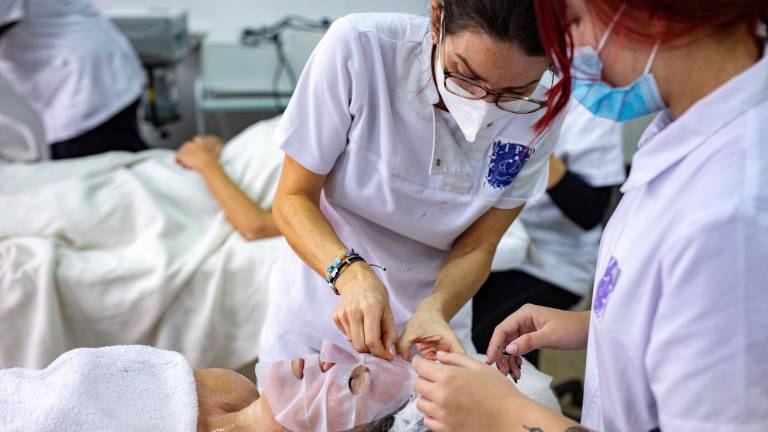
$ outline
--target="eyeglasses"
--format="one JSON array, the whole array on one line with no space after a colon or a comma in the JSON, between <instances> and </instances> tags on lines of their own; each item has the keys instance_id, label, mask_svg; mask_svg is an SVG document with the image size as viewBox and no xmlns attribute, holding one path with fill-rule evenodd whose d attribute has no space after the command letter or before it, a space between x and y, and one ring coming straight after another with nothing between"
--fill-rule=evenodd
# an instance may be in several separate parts
<instances>
[{"instance_id":1,"label":"eyeglasses","mask_svg":"<svg viewBox=\"0 0 768 432\"><path fill-rule=\"evenodd\" d=\"M498 93L460 74L448 71L443 64L444 85L447 91L457 96L471 100L478 100L485 99L490 95L495 96L495 105L500 109L509 113L522 114L531 114L547 107L550 101L546 100L537 99L525 96L506 93ZM441 38L440 45L442 62L445 63L445 50L444 33L441 28ZM550 89L554 83L555 74L549 69L551 77Z\"/></svg>"}]
</instances>

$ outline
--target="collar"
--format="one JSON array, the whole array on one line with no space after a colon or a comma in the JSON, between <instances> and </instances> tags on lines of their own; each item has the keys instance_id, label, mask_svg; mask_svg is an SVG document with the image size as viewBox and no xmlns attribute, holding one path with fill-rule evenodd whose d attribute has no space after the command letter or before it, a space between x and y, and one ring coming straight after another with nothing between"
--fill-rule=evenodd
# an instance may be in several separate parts
<instances>
[{"instance_id":1,"label":"collar","mask_svg":"<svg viewBox=\"0 0 768 432\"><path fill-rule=\"evenodd\" d=\"M463 190L466 179L461 177L471 178L475 171L442 118L438 118L435 105L439 102L439 94L434 81L432 58L434 47L431 36L431 21L425 19L424 35L419 47L413 54L417 57L411 60L415 67L409 68L409 74L405 80L408 99L423 117L432 122L432 156L429 171L430 175L463 174L460 178L461 182L457 187Z\"/></svg>"},{"instance_id":2,"label":"collar","mask_svg":"<svg viewBox=\"0 0 768 432\"><path fill-rule=\"evenodd\" d=\"M672 120L669 111L662 112L648 128L639 141L638 150L632 161L632 168L629 178L621 190L625 192L649 183L669 168L696 150L701 144L744 113L768 97L768 45L762 59L695 104L677 120Z\"/></svg>"},{"instance_id":3,"label":"collar","mask_svg":"<svg viewBox=\"0 0 768 432\"><path fill-rule=\"evenodd\" d=\"M423 37L420 44L410 53L402 65L404 72L402 80L405 84L406 98L416 109L424 119L431 119L433 106L439 102L439 95L433 78L432 69L432 58L433 46L431 36L430 20L425 18L423 28Z\"/></svg>"},{"instance_id":4,"label":"collar","mask_svg":"<svg viewBox=\"0 0 768 432\"><path fill-rule=\"evenodd\" d=\"M475 170L453 135L444 118L441 118L437 108L433 107L432 111L433 125L433 142L431 163L429 171L430 175L463 174L471 177ZM477 137L478 142L473 143L478 145L481 140L486 140L483 131Z\"/></svg>"}]
</instances>

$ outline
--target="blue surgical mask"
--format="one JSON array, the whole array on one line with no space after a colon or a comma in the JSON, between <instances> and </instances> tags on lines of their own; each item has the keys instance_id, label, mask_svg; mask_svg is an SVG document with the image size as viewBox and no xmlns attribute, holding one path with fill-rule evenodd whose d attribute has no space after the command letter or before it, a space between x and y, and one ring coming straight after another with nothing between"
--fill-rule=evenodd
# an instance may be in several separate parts
<instances>
[{"instance_id":1,"label":"blue surgical mask","mask_svg":"<svg viewBox=\"0 0 768 432\"><path fill-rule=\"evenodd\" d=\"M573 62L571 69L573 80L572 96L596 116L602 117L621 122L627 121L663 110L667 108L660 94L655 78L650 71L660 43L656 44L650 56L645 68L644 74L631 84L625 87L615 88L602 81L603 63L599 55L616 23L624 10L623 6L614 18L600 42L596 51L591 47L580 47L575 50Z\"/></svg>"}]
</instances>

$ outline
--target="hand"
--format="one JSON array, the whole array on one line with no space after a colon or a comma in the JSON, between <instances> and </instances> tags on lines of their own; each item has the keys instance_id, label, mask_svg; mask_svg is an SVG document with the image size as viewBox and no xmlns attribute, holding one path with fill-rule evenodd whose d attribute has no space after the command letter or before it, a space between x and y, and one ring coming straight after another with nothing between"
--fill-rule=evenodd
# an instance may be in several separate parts
<instances>
[{"instance_id":1,"label":"hand","mask_svg":"<svg viewBox=\"0 0 768 432\"><path fill-rule=\"evenodd\" d=\"M184 168L190 169L201 172L211 166L219 163L219 155L225 143L220 138L210 135L205 136L196 136L191 140L184 143L176 153L176 162Z\"/></svg>"},{"instance_id":2,"label":"hand","mask_svg":"<svg viewBox=\"0 0 768 432\"><path fill-rule=\"evenodd\" d=\"M585 348L589 329L589 312L573 312L526 304L511 315L495 328L487 352L488 364L496 363L497 368L504 374L511 374L516 379L520 379L520 361L518 357L540 348L567 349L580 349ZM503 348L508 355L500 354Z\"/></svg>"},{"instance_id":3,"label":"hand","mask_svg":"<svg viewBox=\"0 0 768 432\"><path fill-rule=\"evenodd\" d=\"M465 354L462 344L449 325L444 316L437 307L432 306L428 299L423 301L408 323L397 344L397 353L406 360L409 360L411 348L414 344L424 357L434 360L437 351L442 351Z\"/></svg>"},{"instance_id":4,"label":"hand","mask_svg":"<svg viewBox=\"0 0 768 432\"><path fill-rule=\"evenodd\" d=\"M352 346L357 352L368 353L387 360L393 360L394 356L389 350L397 339L397 331L389 302L387 290L373 272L361 263L353 263L342 273L336 286L340 293L340 298L333 315L333 320L337 327L346 335Z\"/></svg>"},{"instance_id":5,"label":"hand","mask_svg":"<svg viewBox=\"0 0 768 432\"><path fill-rule=\"evenodd\" d=\"M509 431L514 422L507 418L534 402L522 395L510 381L495 369L481 362L461 354L447 353L440 351L436 357L439 363L419 356L414 358L413 366L418 377L415 383L415 389L420 396L416 406L425 416L424 425L433 432L454 431Z\"/></svg>"}]
</instances>

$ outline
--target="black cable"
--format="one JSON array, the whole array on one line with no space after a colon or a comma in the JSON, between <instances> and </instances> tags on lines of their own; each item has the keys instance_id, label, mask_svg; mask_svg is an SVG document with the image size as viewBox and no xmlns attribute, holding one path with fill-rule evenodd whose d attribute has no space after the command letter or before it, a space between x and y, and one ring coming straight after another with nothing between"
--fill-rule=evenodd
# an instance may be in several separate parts
<instances>
[{"instance_id":1,"label":"black cable","mask_svg":"<svg viewBox=\"0 0 768 432\"><path fill-rule=\"evenodd\" d=\"M285 31L289 29L301 31L326 31L330 26L331 22L329 18L314 20L298 15L289 15L272 24L256 28L244 28L240 40L244 46L254 47L266 43L274 45L276 50L277 62L272 81L272 91L275 108L282 113L286 107L282 103L279 85L284 72L287 75L291 88L295 89L298 83L298 77L285 52L282 36Z\"/></svg>"}]
</instances>

